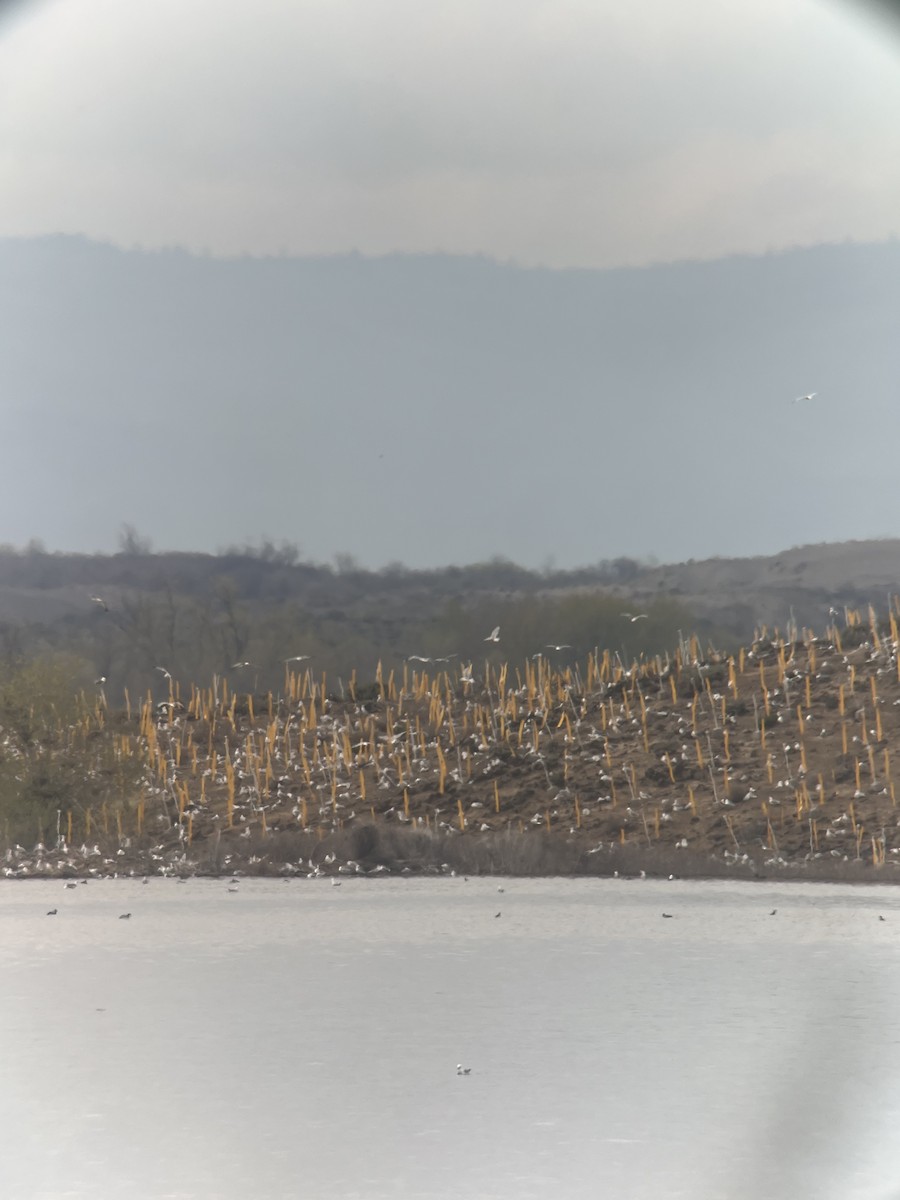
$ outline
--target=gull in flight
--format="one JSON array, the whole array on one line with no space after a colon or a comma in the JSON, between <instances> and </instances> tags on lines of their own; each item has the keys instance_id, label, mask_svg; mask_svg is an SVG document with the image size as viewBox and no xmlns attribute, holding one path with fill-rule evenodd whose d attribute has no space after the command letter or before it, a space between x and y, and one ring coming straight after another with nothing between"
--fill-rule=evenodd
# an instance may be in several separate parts
<instances>
[{"instance_id":1,"label":"gull in flight","mask_svg":"<svg viewBox=\"0 0 900 1200\"><path fill-rule=\"evenodd\" d=\"M300 662L309 660L310 656L306 655L295 655L284 659L284 663L296 662ZM243 665L249 665L247 664L240 664Z\"/></svg>"},{"instance_id":2,"label":"gull in flight","mask_svg":"<svg viewBox=\"0 0 900 1200\"><path fill-rule=\"evenodd\" d=\"M469 1075L471 1072L471 1068L465 1067L461 1064L457 1064L457 1075Z\"/></svg>"},{"instance_id":3,"label":"gull in flight","mask_svg":"<svg viewBox=\"0 0 900 1200\"><path fill-rule=\"evenodd\" d=\"M563 650L574 648L569 644L547 644L545 648L548 648L553 650L559 652Z\"/></svg>"},{"instance_id":4,"label":"gull in flight","mask_svg":"<svg viewBox=\"0 0 900 1200\"><path fill-rule=\"evenodd\" d=\"M106 602L102 597L94 595L90 597L92 601L100 606L103 610L103 611L109 612L108 606Z\"/></svg>"},{"instance_id":5,"label":"gull in flight","mask_svg":"<svg viewBox=\"0 0 900 1200\"><path fill-rule=\"evenodd\" d=\"M794 398L792 402L793 404L801 403L805 401L810 401L819 393L813 392Z\"/></svg>"},{"instance_id":6,"label":"gull in flight","mask_svg":"<svg viewBox=\"0 0 900 1200\"><path fill-rule=\"evenodd\" d=\"M500 626L496 626L493 630L484 640L486 642L498 643L500 639Z\"/></svg>"},{"instance_id":7,"label":"gull in flight","mask_svg":"<svg viewBox=\"0 0 900 1200\"><path fill-rule=\"evenodd\" d=\"M154 669L159 672L163 675L165 679L171 682L172 678L171 673L165 668L161 666L156 666Z\"/></svg>"},{"instance_id":8,"label":"gull in flight","mask_svg":"<svg viewBox=\"0 0 900 1200\"><path fill-rule=\"evenodd\" d=\"M244 661L239 661L232 664L232 669L236 669L247 668L256 669L254 664L251 662L246 660Z\"/></svg>"},{"instance_id":9,"label":"gull in flight","mask_svg":"<svg viewBox=\"0 0 900 1200\"><path fill-rule=\"evenodd\" d=\"M633 623L642 619L648 619L648 614L645 613L633 614L629 612L621 612L621 616L628 619Z\"/></svg>"}]
</instances>

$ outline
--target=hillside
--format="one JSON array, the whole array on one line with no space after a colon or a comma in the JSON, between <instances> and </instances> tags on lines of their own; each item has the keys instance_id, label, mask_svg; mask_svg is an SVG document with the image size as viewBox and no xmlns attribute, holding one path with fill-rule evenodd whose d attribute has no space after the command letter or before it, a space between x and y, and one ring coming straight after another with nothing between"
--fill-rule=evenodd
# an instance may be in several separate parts
<instances>
[{"instance_id":1,"label":"hillside","mask_svg":"<svg viewBox=\"0 0 900 1200\"><path fill-rule=\"evenodd\" d=\"M0 663L7 667L49 651L70 653L80 660L83 686L104 675L111 700L118 704L126 686L135 694L163 688L159 665L183 680L230 674L233 662L253 662L256 686L279 689L285 658L304 653L316 670L346 679L353 669L371 679L380 661L389 670L411 657L456 656L455 662L481 659L487 634L499 623L503 655L518 662L557 644L556 665L574 664L598 647L609 647L623 659L666 652L680 636L695 633L722 649L749 642L758 626L822 629L830 619L829 609L865 608L870 602L885 612L900 579L900 540L797 547L768 558L722 559L650 567L625 557L577 571L530 572L505 560L432 571L396 567L373 573L345 561L339 569L300 561L296 549L269 545L220 555L128 553L92 556L0 551ZM647 618L633 623L627 613L647 612Z\"/></svg>"},{"instance_id":2,"label":"hillside","mask_svg":"<svg viewBox=\"0 0 900 1200\"><path fill-rule=\"evenodd\" d=\"M234 871L291 875L368 874L405 870L484 871L496 873L608 873L612 870L821 878L893 877L900 849L894 772L900 747L900 637L894 610L886 618L850 611L846 624L789 643L767 631L736 656L705 656L697 639L683 640L670 655L624 666L608 651L589 656L572 668L557 669L550 654L508 667L494 650L479 667L406 666L368 683L352 676L337 688L309 670L287 668L280 694L252 694L217 680L209 689L168 680L168 701L136 701L124 712L110 706L103 688L66 714L38 677L25 673L0 698L6 752L0 767L0 803L8 845L5 874Z\"/></svg>"}]
</instances>

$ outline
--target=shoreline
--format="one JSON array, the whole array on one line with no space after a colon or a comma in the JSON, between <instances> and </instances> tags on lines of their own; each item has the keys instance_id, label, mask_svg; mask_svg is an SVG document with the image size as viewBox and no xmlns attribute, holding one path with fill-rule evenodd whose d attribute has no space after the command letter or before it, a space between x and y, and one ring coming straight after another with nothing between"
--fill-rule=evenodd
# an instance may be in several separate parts
<instances>
[{"instance_id":1,"label":"shoreline","mask_svg":"<svg viewBox=\"0 0 900 1200\"><path fill-rule=\"evenodd\" d=\"M0 859L0 880L83 880L153 878L264 878L341 880L391 878L557 878L580 879L601 878L778 883L874 884L893 886L900 883L900 862L874 865L861 859L837 863L810 860L796 862L746 856L720 859L664 847L645 849L634 846L614 846L595 851L567 842L569 864L560 863L560 846L547 837L546 858L555 862L555 869L542 869L540 861L517 865L507 845L496 845L496 839L477 834L468 843L456 841L449 848L438 841L429 848L449 850L448 857L438 863L436 854L392 858L374 850L363 860L337 857L336 850L317 840L312 847L313 856L290 859L279 855L277 834L266 847L248 847L249 853L224 853L220 862L211 861L207 853L190 856L182 851L157 847L106 852L97 844L85 853L81 851L15 848Z\"/></svg>"}]
</instances>

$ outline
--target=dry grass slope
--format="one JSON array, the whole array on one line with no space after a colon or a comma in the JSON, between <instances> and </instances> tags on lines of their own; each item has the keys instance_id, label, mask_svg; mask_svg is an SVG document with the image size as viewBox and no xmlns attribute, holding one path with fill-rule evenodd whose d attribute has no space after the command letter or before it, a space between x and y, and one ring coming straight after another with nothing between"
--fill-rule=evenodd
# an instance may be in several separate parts
<instances>
[{"instance_id":1,"label":"dry grass slope","mask_svg":"<svg viewBox=\"0 0 900 1200\"><path fill-rule=\"evenodd\" d=\"M326 678L287 670L281 694L241 695L220 680L208 689L171 680L169 699L155 707L149 697L112 711L102 694L80 697L72 712L23 736L5 728L0 809L7 875L128 871L167 873L222 872L359 875L391 871L556 874L631 872L713 875L892 878L900 851L893 757L900 742L900 640L896 603L888 616L850 610L821 636L791 628L787 636L761 628L750 645L729 657L686 639L667 656L625 664L606 651L590 654L580 666L560 670L544 657L515 666L490 658L479 669L378 671L373 683L334 694ZM39 768L46 783L41 803L23 807L22 796ZM85 780L76 793L70 784L77 773Z\"/></svg>"}]
</instances>

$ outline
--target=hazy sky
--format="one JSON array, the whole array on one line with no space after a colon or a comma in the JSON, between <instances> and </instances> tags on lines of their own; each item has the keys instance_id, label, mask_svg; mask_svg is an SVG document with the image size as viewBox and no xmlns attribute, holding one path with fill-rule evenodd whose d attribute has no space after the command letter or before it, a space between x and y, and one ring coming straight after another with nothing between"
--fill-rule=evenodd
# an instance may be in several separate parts
<instances>
[{"instance_id":1,"label":"hazy sky","mask_svg":"<svg viewBox=\"0 0 900 1200\"><path fill-rule=\"evenodd\" d=\"M858 7L833 0L616 0L461 0L439 5L416 0L165 0L21 0L0 10L0 236L67 231L138 245L178 244L224 254L422 251L479 252L528 264L607 266L770 249L844 239L877 240L898 232L900 222L900 39Z\"/></svg>"}]
</instances>

